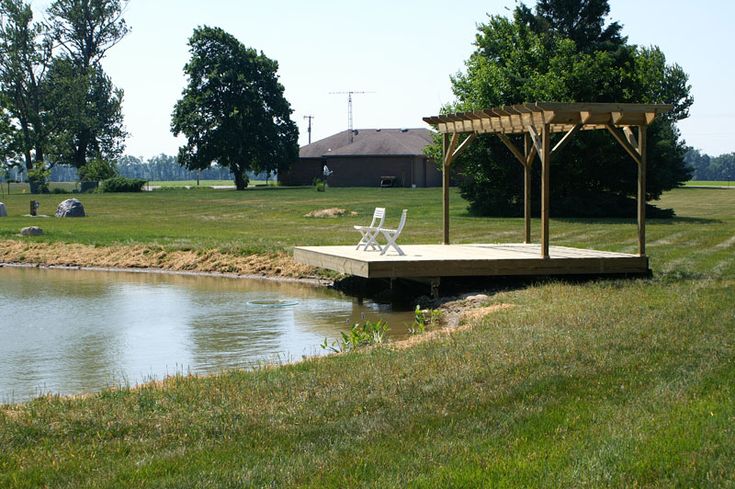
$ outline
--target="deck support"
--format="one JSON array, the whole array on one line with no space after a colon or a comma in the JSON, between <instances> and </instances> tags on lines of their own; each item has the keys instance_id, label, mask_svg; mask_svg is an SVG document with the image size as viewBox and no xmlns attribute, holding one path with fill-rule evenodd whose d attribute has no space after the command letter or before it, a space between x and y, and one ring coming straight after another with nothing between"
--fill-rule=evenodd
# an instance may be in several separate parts
<instances>
[{"instance_id":1,"label":"deck support","mask_svg":"<svg viewBox=\"0 0 735 489\"><path fill-rule=\"evenodd\" d=\"M549 259L549 218L550 196L550 161L551 157L550 144L550 129L548 124L544 124L542 129L541 156L542 169L541 188L541 255L543 259Z\"/></svg>"},{"instance_id":2,"label":"deck support","mask_svg":"<svg viewBox=\"0 0 735 489\"><path fill-rule=\"evenodd\" d=\"M459 136L457 133L453 133L450 140L449 134L445 133L443 137L442 188L443 186L443 244L447 245L450 244L449 235L449 200L450 172L451 164L456 157L469 146L477 134L472 133L458 146Z\"/></svg>"}]
</instances>

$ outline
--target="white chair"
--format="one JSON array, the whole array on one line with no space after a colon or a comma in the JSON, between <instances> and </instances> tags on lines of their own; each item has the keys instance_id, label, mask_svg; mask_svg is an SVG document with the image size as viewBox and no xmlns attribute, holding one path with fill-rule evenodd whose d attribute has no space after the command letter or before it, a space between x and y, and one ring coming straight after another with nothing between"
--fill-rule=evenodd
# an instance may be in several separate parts
<instances>
[{"instance_id":1,"label":"white chair","mask_svg":"<svg viewBox=\"0 0 735 489\"><path fill-rule=\"evenodd\" d=\"M380 229L380 231L383 235L387 241L386 245L382 247L380 255L385 255L389 248L393 247L401 257L406 255L396 242L402 231L405 225L406 221L407 213L407 209L403 209L400 221L397 229Z\"/></svg>"},{"instance_id":2,"label":"white chair","mask_svg":"<svg viewBox=\"0 0 735 489\"><path fill-rule=\"evenodd\" d=\"M355 225L354 229L361 233L361 238L356 248L358 251L362 246L367 251L368 247L374 250L381 250L381 246L377 243L376 239L383 225L385 216L385 208L375 208L372 220L369 226L359 226Z\"/></svg>"}]
</instances>

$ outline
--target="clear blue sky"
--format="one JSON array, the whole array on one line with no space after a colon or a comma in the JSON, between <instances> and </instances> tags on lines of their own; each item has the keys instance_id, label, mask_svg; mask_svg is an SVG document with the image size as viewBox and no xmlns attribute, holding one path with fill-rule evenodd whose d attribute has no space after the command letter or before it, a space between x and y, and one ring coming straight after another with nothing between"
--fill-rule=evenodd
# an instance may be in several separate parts
<instances>
[{"instance_id":1,"label":"clear blue sky","mask_svg":"<svg viewBox=\"0 0 735 489\"><path fill-rule=\"evenodd\" d=\"M179 143L169 132L171 110L185 83L182 69L189 55L186 43L194 27L204 24L221 27L249 46L260 50L280 63L280 78L300 129L300 143L305 145L307 136L305 115L314 114L313 139L319 139L347 128L347 104L346 95L329 95L329 91L362 90L375 93L354 96L355 128L423 127L422 117L437 114L441 105L452 100L449 76L461 69L472 50L476 27L491 14L508 15L516 3L512 0L455 0L450 3L432 0L373 0L369 2L325 0L275 0L264 2L233 0L132 0L125 16L133 31L111 51L103 64L117 86L125 89L124 114L130 137L127 143L128 154L147 157L160 153L175 154ZM690 118L679 125L687 143L713 155L735 151L735 109L730 102L735 78L735 57L732 46L732 20L735 16L735 0L610 0L611 18L622 23L631 43L660 46L670 62L679 63L690 76L695 101ZM50 1L33 0L33 6L40 12Z\"/></svg>"}]
</instances>

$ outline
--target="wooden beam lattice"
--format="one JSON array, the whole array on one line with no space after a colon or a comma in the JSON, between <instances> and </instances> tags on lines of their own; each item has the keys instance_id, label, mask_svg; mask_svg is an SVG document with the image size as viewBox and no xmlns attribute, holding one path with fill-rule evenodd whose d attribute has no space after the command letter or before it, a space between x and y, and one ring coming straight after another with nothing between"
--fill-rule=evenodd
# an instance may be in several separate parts
<instances>
[{"instance_id":1,"label":"wooden beam lattice","mask_svg":"<svg viewBox=\"0 0 735 489\"><path fill-rule=\"evenodd\" d=\"M536 156L540 157L542 166L541 199L541 248L543 257L548 258L549 240L550 165L552 157L558 154L580 130L607 130L638 165L638 197L637 208L639 255L645 258L646 152L646 130L659 114L673 110L673 106L666 104L596 103L535 103L498 107L479 111L448 114L424 118L425 122L435 126L437 130L444 135L443 173L444 199L444 243L449 244L449 223L448 204L449 168L454 158L470 144L477 134L496 134L517 160L524 168L524 207L526 243L530 242L530 208L531 168ZM523 153L510 139L509 135L524 135ZM564 133L554 147L550 148L551 136L555 133ZM462 144L458 145L460 134L469 134ZM638 127L637 138L633 131L632 127Z\"/></svg>"}]
</instances>

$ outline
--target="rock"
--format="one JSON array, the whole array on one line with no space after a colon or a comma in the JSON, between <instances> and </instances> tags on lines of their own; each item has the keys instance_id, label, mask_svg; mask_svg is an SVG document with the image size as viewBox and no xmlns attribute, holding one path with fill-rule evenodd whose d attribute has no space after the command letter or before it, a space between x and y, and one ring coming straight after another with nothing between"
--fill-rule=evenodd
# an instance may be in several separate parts
<instances>
[{"instance_id":1,"label":"rock","mask_svg":"<svg viewBox=\"0 0 735 489\"><path fill-rule=\"evenodd\" d=\"M485 301L489 299L489 296L485 294L478 294L474 295L470 295L465 297L465 300L472 302L480 302Z\"/></svg>"},{"instance_id":2,"label":"rock","mask_svg":"<svg viewBox=\"0 0 735 489\"><path fill-rule=\"evenodd\" d=\"M59 204L56 211L56 217L84 217L86 216L84 208L82 204L79 200L75 199L67 199Z\"/></svg>"},{"instance_id":3,"label":"rock","mask_svg":"<svg viewBox=\"0 0 735 489\"><path fill-rule=\"evenodd\" d=\"M4 203L0 202L0 217L7 217L7 212L6 207Z\"/></svg>"},{"instance_id":4,"label":"rock","mask_svg":"<svg viewBox=\"0 0 735 489\"><path fill-rule=\"evenodd\" d=\"M37 236L42 235L44 234L42 229L38 227L34 226L30 226L32 227L26 227L21 229L20 234L23 236Z\"/></svg>"}]
</instances>

